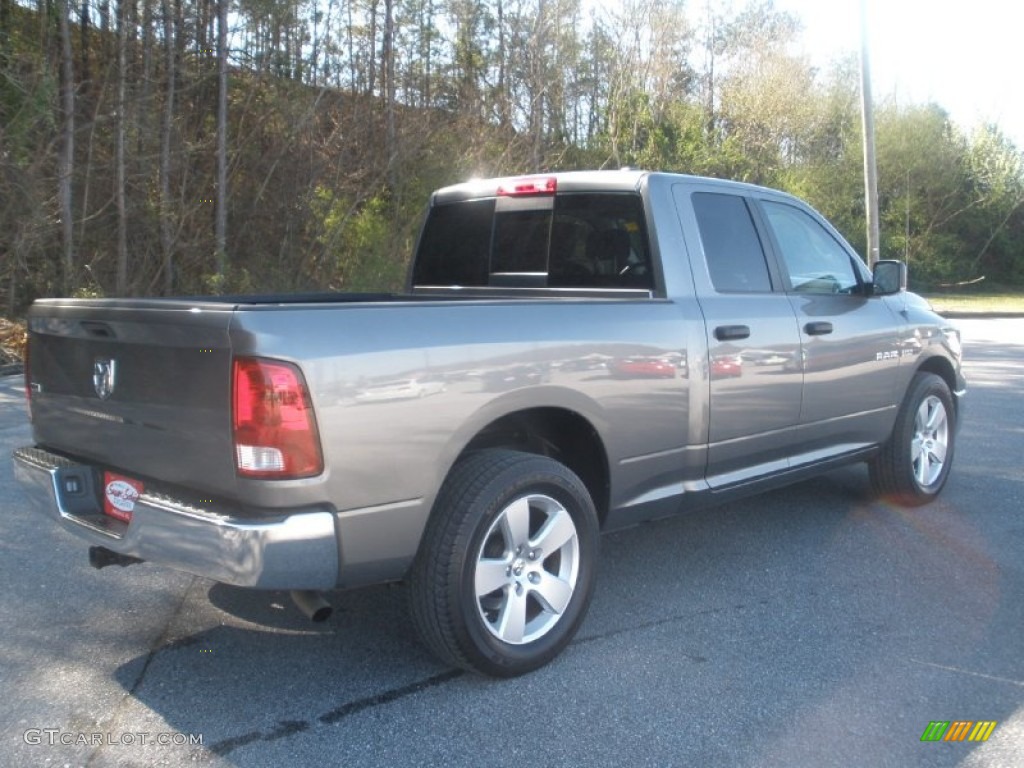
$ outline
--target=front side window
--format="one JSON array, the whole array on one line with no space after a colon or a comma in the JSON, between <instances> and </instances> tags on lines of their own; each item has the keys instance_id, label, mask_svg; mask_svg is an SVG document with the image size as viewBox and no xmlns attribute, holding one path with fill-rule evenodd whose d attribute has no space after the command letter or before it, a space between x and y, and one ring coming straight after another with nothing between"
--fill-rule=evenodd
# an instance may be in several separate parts
<instances>
[{"instance_id":1,"label":"front side window","mask_svg":"<svg viewBox=\"0 0 1024 768\"><path fill-rule=\"evenodd\" d=\"M792 291L799 293L824 294L849 294L855 292L860 284L850 255L821 224L806 212L791 205L770 201L762 201L762 207L779 247L783 268L787 272Z\"/></svg>"}]
</instances>

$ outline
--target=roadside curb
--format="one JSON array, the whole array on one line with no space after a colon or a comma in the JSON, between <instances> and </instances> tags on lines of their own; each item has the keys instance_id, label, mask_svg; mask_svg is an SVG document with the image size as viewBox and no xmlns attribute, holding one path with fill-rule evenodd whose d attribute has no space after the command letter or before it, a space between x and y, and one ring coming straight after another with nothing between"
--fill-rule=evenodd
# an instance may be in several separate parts
<instances>
[{"instance_id":1,"label":"roadside curb","mask_svg":"<svg viewBox=\"0 0 1024 768\"><path fill-rule=\"evenodd\" d=\"M1024 312L979 312L957 311L947 311L935 310L939 315L945 318L952 319L1024 319Z\"/></svg>"}]
</instances>

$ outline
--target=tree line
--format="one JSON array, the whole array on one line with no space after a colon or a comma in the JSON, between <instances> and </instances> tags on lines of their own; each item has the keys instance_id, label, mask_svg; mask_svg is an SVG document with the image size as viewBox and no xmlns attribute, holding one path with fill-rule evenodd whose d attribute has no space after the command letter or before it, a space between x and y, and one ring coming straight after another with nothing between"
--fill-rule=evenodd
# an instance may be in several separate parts
<instances>
[{"instance_id":1,"label":"tree line","mask_svg":"<svg viewBox=\"0 0 1024 768\"><path fill-rule=\"evenodd\" d=\"M634 166L733 178L787 189L811 201L864 253L861 141L856 60L839 60L822 72L794 51L802 33L798 20L762 0L731 8L705 0L626 0L614 6L557 0L0 0L0 281L8 315L17 315L35 296L144 295L258 291L399 289L429 190L474 176L562 169ZM977 279L1020 285L1024 266L1024 157L996 126L957 127L939 105L880 102L876 114L883 257L906 258L918 286L933 286Z\"/></svg>"}]
</instances>

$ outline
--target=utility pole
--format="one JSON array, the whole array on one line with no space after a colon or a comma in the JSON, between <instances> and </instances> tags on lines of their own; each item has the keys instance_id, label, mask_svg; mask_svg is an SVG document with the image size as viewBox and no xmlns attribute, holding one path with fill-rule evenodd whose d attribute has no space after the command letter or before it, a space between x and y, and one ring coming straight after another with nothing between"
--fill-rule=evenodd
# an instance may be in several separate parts
<instances>
[{"instance_id":1,"label":"utility pole","mask_svg":"<svg viewBox=\"0 0 1024 768\"><path fill-rule=\"evenodd\" d=\"M880 241L874 123L870 76L867 12L867 0L861 0L861 82L865 193L867 236L867 260L870 268L880 259Z\"/></svg>"}]
</instances>

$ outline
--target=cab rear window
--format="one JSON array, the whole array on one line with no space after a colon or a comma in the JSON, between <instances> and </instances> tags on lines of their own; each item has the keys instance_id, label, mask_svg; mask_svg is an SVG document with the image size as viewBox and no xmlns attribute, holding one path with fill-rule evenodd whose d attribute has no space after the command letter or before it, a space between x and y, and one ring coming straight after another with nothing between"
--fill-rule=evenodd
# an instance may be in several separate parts
<instances>
[{"instance_id":1,"label":"cab rear window","mask_svg":"<svg viewBox=\"0 0 1024 768\"><path fill-rule=\"evenodd\" d=\"M640 195L621 193L562 193L552 197L482 199L435 205L428 215L421 238L413 274L413 286L604 288L653 289L654 283L648 238Z\"/></svg>"}]
</instances>

